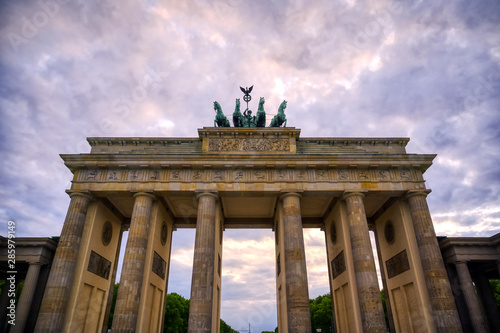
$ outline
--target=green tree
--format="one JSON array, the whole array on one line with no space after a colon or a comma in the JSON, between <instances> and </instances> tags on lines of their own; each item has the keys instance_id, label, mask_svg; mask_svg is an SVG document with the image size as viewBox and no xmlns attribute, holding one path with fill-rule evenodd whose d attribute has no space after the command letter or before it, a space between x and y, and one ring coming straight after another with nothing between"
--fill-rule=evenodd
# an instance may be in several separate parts
<instances>
[{"instance_id":1,"label":"green tree","mask_svg":"<svg viewBox=\"0 0 500 333\"><path fill-rule=\"evenodd\" d=\"M388 330L390 329L388 313L387 308L386 302L385 291L382 289L380 293L381 294L382 302L384 313L386 326Z\"/></svg>"},{"instance_id":2,"label":"green tree","mask_svg":"<svg viewBox=\"0 0 500 333\"><path fill-rule=\"evenodd\" d=\"M176 293L167 294L167 298L165 311L164 332L169 333L183 333L188 331L189 305L190 301Z\"/></svg>"},{"instance_id":3,"label":"green tree","mask_svg":"<svg viewBox=\"0 0 500 333\"><path fill-rule=\"evenodd\" d=\"M107 328L111 330L113 318L116 302L118 292L119 284L120 283L116 283L114 286L113 293L112 302L111 304L109 318Z\"/></svg>"},{"instance_id":4,"label":"green tree","mask_svg":"<svg viewBox=\"0 0 500 333\"><path fill-rule=\"evenodd\" d=\"M236 331L230 326L221 319L220 322L220 333L239 333Z\"/></svg>"},{"instance_id":5,"label":"green tree","mask_svg":"<svg viewBox=\"0 0 500 333\"><path fill-rule=\"evenodd\" d=\"M495 298L497 307L500 312L500 280L490 280L489 282Z\"/></svg>"},{"instance_id":6,"label":"green tree","mask_svg":"<svg viewBox=\"0 0 500 333\"><path fill-rule=\"evenodd\" d=\"M317 329L321 329L323 333L324 332L331 332L332 318L332 310L331 295L329 294L325 294L327 295L319 296L315 300L310 300L311 321L313 332L316 332Z\"/></svg>"}]
</instances>

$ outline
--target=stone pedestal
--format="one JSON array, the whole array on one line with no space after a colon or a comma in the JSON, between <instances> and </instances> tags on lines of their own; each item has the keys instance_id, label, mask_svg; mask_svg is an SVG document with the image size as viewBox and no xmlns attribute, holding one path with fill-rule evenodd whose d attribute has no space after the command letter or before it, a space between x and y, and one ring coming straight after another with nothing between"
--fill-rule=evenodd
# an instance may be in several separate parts
<instances>
[{"instance_id":1,"label":"stone pedestal","mask_svg":"<svg viewBox=\"0 0 500 333\"><path fill-rule=\"evenodd\" d=\"M153 201L155 197L152 194L141 192L134 195L135 200L127 243L123 262L122 271L112 326L113 333L124 332L135 332L136 328L141 292L148 241L148 237Z\"/></svg>"},{"instance_id":2,"label":"stone pedestal","mask_svg":"<svg viewBox=\"0 0 500 333\"><path fill-rule=\"evenodd\" d=\"M289 332L311 332L311 321L310 316L308 286L304 244L300 203L301 196L297 193L287 193L281 196L283 203L283 229L284 239L286 286L287 306L288 328Z\"/></svg>"},{"instance_id":3,"label":"stone pedestal","mask_svg":"<svg viewBox=\"0 0 500 333\"><path fill-rule=\"evenodd\" d=\"M24 330L31 306L34 294L37 284L41 266L41 263L30 263L26 277L24 281L23 289L18 302L17 307L18 310L16 314L16 325L11 328L11 333L20 333L24 332Z\"/></svg>"},{"instance_id":4,"label":"stone pedestal","mask_svg":"<svg viewBox=\"0 0 500 333\"><path fill-rule=\"evenodd\" d=\"M375 265L370 239L369 232L363 200L364 194L355 192L345 194L343 197L346 203L350 237L353 254L353 259L355 275L361 314L362 324L364 332L387 332L386 327Z\"/></svg>"},{"instance_id":5,"label":"stone pedestal","mask_svg":"<svg viewBox=\"0 0 500 333\"><path fill-rule=\"evenodd\" d=\"M35 331L40 332L58 332L62 331L63 323L75 270L88 207L91 200L90 195L80 192L72 192L70 195L71 199L70 203L50 272L36 325Z\"/></svg>"},{"instance_id":6,"label":"stone pedestal","mask_svg":"<svg viewBox=\"0 0 500 333\"><path fill-rule=\"evenodd\" d=\"M218 196L212 193L200 193L198 196L198 209L193 266L188 332L193 333L210 332L212 327L214 273L215 261L215 231L216 203Z\"/></svg>"},{"instance_id":7,"label":"stone pedestal","mask_svg":"<svg viewBox=\"0 0 500 333\"><path fill-rule=\"evenodd\" d=\"M436 326L438 332L462 332L462 328L455 302L444 265L440 251L428 206L426 200L427 192L421 191L410 191L406 196L409 206L423 270L432 310Z\"/></svg>"},{"instance_id":8,"label":"stone pedestal","mask_svg":"<svg viewBox=\"0 0 500 333\"><path fill-rule=\"evenodd\" d=\"M474 332L479 333L487 333L488 331L486 320L482 313L480 305L479 300L474 289L473 282L466 262L456 262L455 264L460 284L461 289L464 295L467 306L472 323L473 324Z\"/></svg>"}]
</instances>

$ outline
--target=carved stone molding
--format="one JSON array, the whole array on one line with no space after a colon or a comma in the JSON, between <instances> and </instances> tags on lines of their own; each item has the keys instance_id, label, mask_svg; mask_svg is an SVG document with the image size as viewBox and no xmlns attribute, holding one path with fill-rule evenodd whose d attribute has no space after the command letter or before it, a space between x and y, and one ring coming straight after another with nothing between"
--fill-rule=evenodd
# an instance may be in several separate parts
<instances>
[{"instance_id":1,"label":"carved stone molding","mask_svg":"<svg viewBox=\"0 0 500 333\"><path fill-rule=\"evenodd\" d=\"M226 183L231 182L350 182L412 182L419 181L418 175L413 169L377 169L331 168L322 166L304 167L293 167L289 168L269 166L241 165L219 167L215 168L211 165L202 167L198 166L184 165L171 167L165 169L143 168L123 170L117 169L88 169L79 173L78 180L82 182L208 182ZM220 139L224 140L239 140L242 147L244 140L282 140L280 139Z\"/></svg>"}]
</instances>

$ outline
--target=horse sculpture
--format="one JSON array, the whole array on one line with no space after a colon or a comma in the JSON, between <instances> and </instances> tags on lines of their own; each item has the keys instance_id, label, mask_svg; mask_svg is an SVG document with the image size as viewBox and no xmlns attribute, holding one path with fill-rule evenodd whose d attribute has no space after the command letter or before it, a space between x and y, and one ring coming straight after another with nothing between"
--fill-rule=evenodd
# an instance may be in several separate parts
<instances>
[{"instance_id":1,"label":"horse sculpture","mask_svg":"<svg viewBox=\"0 0 500 333\"><path fill-rule=\"evenodd\" d=\"M278 114L275 116L273 118L269 127L280 127L283 123L283 127L286 127L287 120L284 111L287 106L287 102L285 99L280 105L278 110Z\"/></svg>"},{"instance_id":2,"label":"horse sculpture","mask_svg":"<svg viewBox=\"0 0 500 333\"><path fill-rule=\"evenodd\" d=\"M216 100L214 103L214 109L216 113L216 116L214 122L214 127L230 127L230 125L229 121L223 113L220 105Z\"/></svg>"},{"instance_id":3,"label":"horse sculpture","mask_svg":"<svg viewBox=\"0 0 500 333\"><path fill-rule=\"evenodd\" d=\"M240 99L236 99L236 103L235 110L233 114L233 126L236 127L244 127L243 120L243 116L241 112L240 111Z\"/></svg>"},{"instance_id":4,"label":"horse sculpture","mask_svg":"<svg viewBox=\"0 0 500 333\"><path fill-rule=\"evenodd\" d=\"M256 115L255 124L256 127L265 127L266 121L266 114L264 109L264 105L265 101L264 97L261 97L259 103L258 110Z\"/></svg>"}]
</instances>

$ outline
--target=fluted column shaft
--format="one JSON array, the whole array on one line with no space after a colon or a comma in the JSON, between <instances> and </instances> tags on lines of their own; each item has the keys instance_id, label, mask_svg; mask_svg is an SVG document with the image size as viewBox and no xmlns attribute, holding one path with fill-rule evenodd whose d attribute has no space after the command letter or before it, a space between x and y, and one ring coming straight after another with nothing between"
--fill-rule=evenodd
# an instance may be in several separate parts
<instances>
[{"instance_id":1,"label":"fluted column shaft","mask_svg":"<svg viewBox=\"0 0 500 333\"><path fill-rule=\"evenodd\" d=\"M74 192L70 194L71 200L61 234L53 261L51 270L47 282L35 330L37 332L61 332L64 322L64 318L67 307L70 292L75 270L88 208L91 198L88 194L80 192Z\"/></svg>"},{"instance_id":2,"label":"fluted column shaft","mask_svg":"<svg viewBox=\"0 0 500 333\"><path fill-rule=\"evenodd\" d=\"M286 292L288 325L289 332L311 332L311 320L310 315L308 285L303 229L301 215L300 202L301 196L297 193L287 193L281 196L283 203L283 231L284 239Z\"/></svg>"},{"instance_id":3,"label":"fluted column shaft","mask_svg":"<svg viewBox=\"0 0 500 333\"><path fill-rule=\"evenodd\" d=\"M473 286L473 282L466 262L459 262L461 261L455 263L460 284L461 289L464 294L465 299L473 325L474 332L479 333L487 333L488 331L486 320L487 320L483 315L479 301Z\"/></svg>"},{"instance_id":4,"label":"fluted column shaft","mask_svg":"<svg viewBox=\"0 0 500 333\"><path fill-rule=\"evenodd\" d=\"M42 263L30 263L28 269L27 273L17 307L16 320L16 325L11 328L11 333L20 333L24 332L24 329L32 303L33 297L37 284Z\"/></svg>"},{"instance_id":5,"label":"fluted column shaft","mask_svg":"<svg viewBox=\"0 0 500 333\"><path fill-rule=\"evenodd\" d=\"M462 328L458 313L438 243L426 199L427 193L423 191L410 192L406 197L408 202L412 219L417 243L427 288L436 326L438 332L462 332Z\"/></svg>"},{"instance_id":6,"label":"fluted column shaft","mask_svg":"<svg viewBox=\"0 0 500 333\"><path fill-rule=\"evenodd\" d=\"M365 332L386 332L386 327L382 303L371 243L363 200L364 194L355 192L344 195L343 198L346 202L349 227L353 257L354 269L360 307L363 330Z\"/></svg>"},{"instance_id":7,"label":"fluted column shaft","mask_svg":"<svg viewBox=\"0 0 500 333\"><path fill-rule=\"evenodd\" d=\"M127 243L123 262L121 275L112 327L113 333L130 332L135 332L137 322L145 264L151 215L154 196L148 193L141 192L134 195L135 200Z\"/></svg>"},{"instance_id":8,"label":"fluted column shaft","mask_svg":"<svg viewBox=\"0 0 500 333\"><path fill-rule=\"evenodd\" d=\"M210 332L212 325L214 275L215 255L215 232L216 202L219 197L215 194L206 192L198 194L198 211L196 229L195 244L193 260L193 267L189 316L188 328L188 332L193 333Z\"/></svg>"}]
</instances>

